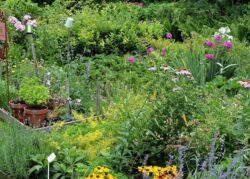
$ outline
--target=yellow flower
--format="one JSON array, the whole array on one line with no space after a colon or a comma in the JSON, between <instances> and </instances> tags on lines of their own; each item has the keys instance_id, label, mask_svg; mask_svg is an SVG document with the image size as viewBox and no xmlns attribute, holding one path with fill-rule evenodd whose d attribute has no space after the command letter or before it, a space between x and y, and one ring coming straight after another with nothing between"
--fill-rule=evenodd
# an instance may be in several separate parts
<instances>
[{"instance_id":1,"label":"yellow flower","mask_svg":"<svg viewBox=\"0 0 250 179\"><path fill-rule=\"evenodd\" d=\"M177 177L177 167L175 166L160 167L156 166L144 166L142 167L138 167L138 171L149 176L151 174L153 175L153 179L176 179Z\"/></svg>"},{"instance_id":2,"label":"yellow flower","mask_svg":"<svg viewBox=\"0 0 250 179\"><path fill-rule=\"evenodd\" d=\"M99 166L94 168L94 173L108 173L110 170L108 168Z\"/></svg>"}]
</instances>

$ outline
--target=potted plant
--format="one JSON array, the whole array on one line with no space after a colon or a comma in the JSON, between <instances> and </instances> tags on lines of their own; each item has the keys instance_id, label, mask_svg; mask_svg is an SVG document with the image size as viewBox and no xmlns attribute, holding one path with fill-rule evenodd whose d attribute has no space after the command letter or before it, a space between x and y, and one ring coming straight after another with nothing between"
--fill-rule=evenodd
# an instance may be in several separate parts
<instances>
[{"instance_id":1,"label":"potted plant","mask_svg":"<svg viewBox=\"0 0 250 179\"><path fill-rule=\"evenodd\" d=\"M32 78L25 78L22 82L20 86L19 95L22 100L26 102L27 106L27 107L24 108L24 117L29 121L29 125L34 128L38 128L44 126L45 119L48 113L48 107L45 105L47 104L50 97L49 91L48 87L41 85L40 84L38 78L34 77Z\"/></svg>"},{"instance_id":2,"label":"potted plant","mask_svg":"<svg viewBox=\"0 0 250 179\"><path fill-rule=\"evenodd\" d=\"M27 107L26 103L18 98L19 99L11 100L9 102L9 107L12 109L14 117L18 119L21 123L24 123L24 108Z\"/></svg>"}]
</instances>

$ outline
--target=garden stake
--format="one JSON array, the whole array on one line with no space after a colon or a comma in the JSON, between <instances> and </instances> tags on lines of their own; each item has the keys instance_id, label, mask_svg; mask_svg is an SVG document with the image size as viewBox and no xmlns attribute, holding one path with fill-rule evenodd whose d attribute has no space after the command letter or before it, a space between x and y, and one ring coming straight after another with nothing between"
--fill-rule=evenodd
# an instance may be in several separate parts
<instances>
[{"instance_id":1,"label":"garden stake","mask_svg":"<svg viewBox=\"0 0 250 179\"><path fill-rule=\"evenodd\" d=\"M97 81L96 84L96 111L98 116L101 112L100 109L101 108L100 105L100 81Z\"/></svg>"},{"instance_id":2,"label":"garden stake","mask_svg":"<svg viewBox=\"0 0 250 179\"><path fill-rule=\"evenodd\" d=\"M57 156L53 153L51 154L47 157L48 163L48 179L50 178L50 163L54 161L56 157Z\"/></svg>"},{"instance_id":3,"label":"garden stake","mask_svg":"<svg viewBox=\"0 0 250 179\"><path fill-rule=\"evenodd\" d=\"M33 38L32 27L31 25L27 25L27 33L29 37L30 44L32 52L33 60L34 58L34 63L35 73L37 77L39 77L38 64L38 62L35 50L34 42Z\"/></svg>"},{"instance_id":4,"label":"garden stake","mask_svg":"<svg viewBox=\"0 0 250 179\"><path fill-rule=\"evenodd\" d=\"M65 88L67 96L66 106L67 108L67 120L71 120L72 116L71 115L70 98L70 88L69 73L69 69L70 71L69 67L71 59L70 48L71 44L70 43L70 28L72 27L73 19L69 17L68 17L66 21L65 26L67 28L68 36L67 54L67 66L68 64L67 71L67 78L65 82Z\"/></svg>"},{"instance_id":5,"label":"garden stake","mask_svg":"<svg viewBox=\"0 0 250 179\"><path fill-rule=\"evenodd\" d=\"M4 43L3 47L5 47L2 50L2 55L3 59L5 56L6 64L6 80L7 86L6 84L7 88L6 93L7 93L8 101L10 100L9 89L9 80L8 63L8 44L7 31L6 18L4 13L0 8L0 40L5 42ZM2 75L2 61L1 64L1 71L0 75ZM2 60L1 58L0 61Z\"/></svg>"},{"instance_id":6,"label":"garden stake","mask_svg":"<svg viewBox=\"0 0 250 179\"><path fill-rule=\"evenodd\" d=\"M106 88L107 98L109 105L111 102L111 84L109 80L106 84Z\"/></svg>"}]
</instances>

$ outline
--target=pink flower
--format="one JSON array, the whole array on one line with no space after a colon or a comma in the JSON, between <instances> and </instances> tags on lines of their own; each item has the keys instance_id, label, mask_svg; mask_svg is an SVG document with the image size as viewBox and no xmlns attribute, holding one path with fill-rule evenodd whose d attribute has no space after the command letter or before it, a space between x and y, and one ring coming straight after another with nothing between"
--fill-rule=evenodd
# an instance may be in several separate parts
<instances>
[{"instance_id":1,"label":"pink flower","mask_svg":"<svg viewBox=\"0 0 250 179\"><path fill-rule=\"evenodd\" d=\"M171 67L167 65L163 65L163 66L159 68L165 71L171 70Z\"/></svg>"},{"instance_id":2,"label":"pink flower","mask_svg":"<svg viewBox=\"0 0 250 179\"><path fill-rule=\"evenodd\" d=\"M130 2L127 4L138 6L143 6L145 5L141 2Z\"/></svg>"},{"instance_id":3,"label":"pink flower","mask_svg":"<svg viewBox=\"0 0 250 179\"><path fill-rule=\"evenodd\" d=\"M10 16L9 18L9 22L14 25L15 23L19 22L19 20L13 16Z\"/></svg>"},{"instance_id":4,"label":"pink flower","mask_svg":"<svg viewBox=\"0 0 250 179\"><path fill-rule=\"evenodd\" d=\"M208 47L214 47L216 45L211 41L207 40L204 44Z\"/></svg>"},{"instance_id":5,"label":"pink flower","mask_svg":"<svg viewBox=\"0 0 250 179\"><path fill-rule=\"evenodd\" d=\"M22 32L25 31L25 26L19 21L14 24L14 25L16 29L17 30Z\"/></svg>"},{"instance_id":6,"label":"pink flower","mask_svg":"<svg viewBox=\"0 0 250 179\"><path fill-rule=\"evenodd\" d=\"M166 54L166 49L164 48L162 48L161 52L161 56L163 56L163 58Z\"/></svg>"},{"instance_id":7,"label":"pink flower","mask_svg":"<svg viewBox=\"0 0 250 179\"><path fill-rule=\"evenodd\" d=\"M180 75L184 75L189 76L191 75L191 72L189 70L185 69L181 69L181 70L176 71L176 74Z\"/></svg>"},{"instance_id":8,"label":"pink flower","mask_svg":"<svg viewBox=\"0 0 250 179\"><path fill-rule=\"evenodd\" d=\"M214 35L214 39L217 41L221 41L222 39L223 38L219 35Z\"/></svg>"},{"instance_id":9,"label":"pink flower","mask_svg":"<svg viewBox=\"0 0 250 179\"><path fill-rule=\"evenodd\" d=\"M31 25L33 27L37 27L37 23L36 20L28 20L27 23L27 25Z\"/></svg>"},{"instance_id":10,"label":"pink flower","mask_svg":"<svg viewBox=\"0 0 250 179\"><path fill-rule=\"evenodd\" d=\"M135 62L135 58L132 56L131 56L127 59L128 63L132 63L131 64Z\"/></svg>"},{"instance_id":11,"label":"pink flower","mask_svg":"<svg viewBox=\"0 0 250 179\"><path fill-rule=\"evenodd\" d=\"M233 45L232 43L228 41L229 42L224 42L223 47L227 49L231 49Z\"/></svg>"},{"instance_id":12,"label":"pink flower","mask_svg":"<svg viewBox=\"0 0 250 179\"><path fill-rule=\"evenodd\" d=\"M167 40L168 39L172 39L172 34L168 32L166 35Z\"/></svg>"},{"instance_id":13,"label":"pink flower","mask_svg":"<svg viewBox=\"0 0 250 179\"><path fill-rule=\"evenodd\" d=\"M241 80L237 82L244 88L249 88L250 90L250 81L247 81Z\"/></svg>"},{"instance_id":14,"label":"pink flower","mask_svg":"<svg viewBox=\"0 0 250 179\"><path fill-rule=\"evenodd\" d=\"M215 58L214 54L205 54L205 58L208 60L213 60Z\"/></svg>"},{"instance_id":15,"label":"pink flower","mask_svg":"<svg viewBox=\"0 0 250 179\"><path fill-rule=\"evenodd\" d=\"M32 17L29 15L24 15L23 20L26 21L31 20Z\"/></svg>"},{"instance_id":16,"label":"pink flower","mask_svg":"<svg viewBox=\"0 0 250 179\"><path fill-rule=\"evenodd\" d=\"M154 49L155 48L151 47L147 49L147 55L148 55L154 51Z\"/></svg>"}]
</instances>

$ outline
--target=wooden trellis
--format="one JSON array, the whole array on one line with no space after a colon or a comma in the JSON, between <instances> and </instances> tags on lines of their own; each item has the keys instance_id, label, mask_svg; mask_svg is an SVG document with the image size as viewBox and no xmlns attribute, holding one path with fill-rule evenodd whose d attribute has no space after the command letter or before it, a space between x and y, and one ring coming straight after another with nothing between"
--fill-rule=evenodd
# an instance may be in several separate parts
<instances>
[{"instance_id":1,"label":"wooden trellis","mask_svg":"<svg viewBox=\"0 0 250 179\"><path fill-rule=\"evenodd\" d=\"M6 65L6 81L7 85L5 86L7 86L6 91L8 99L8 101L10 100L9 89L9 83L8 66L8 43L7 32L6 17L3 11L0 8L0 38L1 44L3 44L0 48L0 62L1 64L4 59L5 59Z\"/></svg>"}]
</instances>

